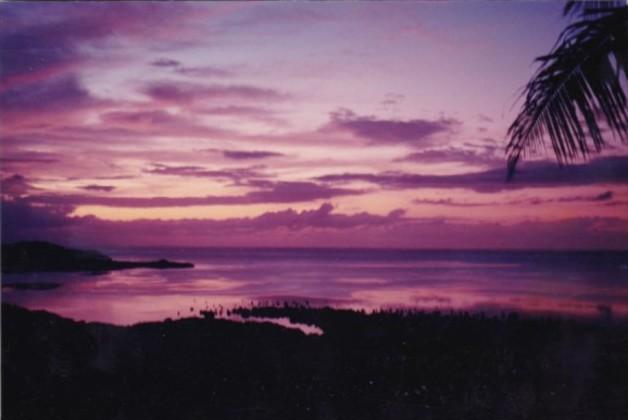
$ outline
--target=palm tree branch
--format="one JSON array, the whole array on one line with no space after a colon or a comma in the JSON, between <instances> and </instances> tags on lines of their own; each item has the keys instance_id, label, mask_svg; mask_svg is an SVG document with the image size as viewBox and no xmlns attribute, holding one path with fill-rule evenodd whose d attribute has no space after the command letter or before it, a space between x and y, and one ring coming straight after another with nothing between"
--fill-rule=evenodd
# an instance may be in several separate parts
<instances>
[{"instance_id":1,"label":"palm tree branch","mask_svg":"<svg viewBox=\"0 0 628 420\"><path fill-rule=\"evenodd\" d=\"M624 141L628 136L628 108L620 77L623 69L624 81L628 72L628 59L624 42L628 36L628 7L614 8L605 7L599 10L595 18L589 18L570 24L560 35L556 45L549 54L539 57L540 67L526 87L524 105L508 131L509 142L506 149L508 160L508 176L511 177L522 154L542 143L546 135L551 141L554 152L559 162L567 161L579 154L585 156L590 152L588 137L598 152L605 144L601 129L597 121L599 114L605 119L610 130Z\"/></svg>"}]
</instances>

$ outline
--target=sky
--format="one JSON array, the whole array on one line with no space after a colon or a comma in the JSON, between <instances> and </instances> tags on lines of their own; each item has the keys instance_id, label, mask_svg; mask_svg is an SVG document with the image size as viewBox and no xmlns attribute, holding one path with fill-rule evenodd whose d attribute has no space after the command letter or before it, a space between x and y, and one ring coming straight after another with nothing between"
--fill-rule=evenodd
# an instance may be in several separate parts
<instances>
[{"instance_id":1,"label":"sky","mask_svg":"<svg viewBox=\"0 0 628 420\"><path fill-rule=\"evenodd\" d=\"M544 150L528 156L513 180L507 183L504 152L507 129L522 104L516 100L535 69L534 58L547 52L566 23L558 2L434 2L138 3L0 3L0 114L3 241L41 239L80 246L192 246L549 249L628 249L628 148L616 144L587 161L560 168Z\"/></svg>"}]
</instances>

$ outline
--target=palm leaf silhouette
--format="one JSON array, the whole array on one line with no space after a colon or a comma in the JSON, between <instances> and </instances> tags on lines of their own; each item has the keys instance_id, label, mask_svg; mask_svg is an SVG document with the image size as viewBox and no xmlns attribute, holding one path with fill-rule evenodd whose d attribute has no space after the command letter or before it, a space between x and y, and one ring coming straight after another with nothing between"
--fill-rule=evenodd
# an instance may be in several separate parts
<instances>
[{"instance_id":1,"label":"palm leaf silhouette","mask_svg":"<svg viewBox=\"0 0 628 420\"><path fill-rule=\"evenodd\" d=\"M569 1L565 8L565 14L576 15L580 18L563 30L551 52L536 59L541 64L522 94L525 99L519 114L509 128L507 135L509 140L506 150L508 161L508 177L511 178L522 155L545 145L544 140L548 137L557 160L562 164L579 156L586 157L592 152L599 152L606 144L606 132L623 142L628 139L628 104L624 90L628 79L628 5L623 2L583 2Z\"/></svg>"}]
</instances>

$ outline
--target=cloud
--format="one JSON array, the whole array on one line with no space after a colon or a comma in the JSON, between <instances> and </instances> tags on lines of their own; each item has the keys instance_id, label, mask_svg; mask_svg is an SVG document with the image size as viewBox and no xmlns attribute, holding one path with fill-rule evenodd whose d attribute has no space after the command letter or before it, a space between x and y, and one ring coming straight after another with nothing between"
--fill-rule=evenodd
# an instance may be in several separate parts
<instances>
[{"instance_id":1,"label":"cloud","mask_svg":"<svg viewBox=\"0 0 628 420\"><path fill-rule=\"evenodd\" d=\"M405 99L405 95L401 94L392 93L388 93L385 95L385 99L380 102L380 105L385 106L394 106L398 105Z\"/></svg>"},{"instance_id":2,"label":"cloud","mask_svg":"<svg viewBox=\"0 0 628 420\"><path fill-rule=\"evenodd\" d=\"M94 205L114 207L143 208L172 207L206 206L217 205L243 205L269 203L295 203L326 199L342 196L364 194L363 190L337 188L325 186L310 182L284 181L276 182L264 180L260 182L247 181L247 185L258 187L260 189L241 195L209 196L199 197L124 197L81 195L49 194L30 195L27 202L34 204L51 206L56 205L72 206L89 205Z\"/></svg>"},{"instance_id":3,"label":"cloud","mask_svg":"<svg viewBox=\"0 0 628 420\"><path fill-rule=\"evenodd\" d=\"M279 122L280 120L276 117L275 112L265 108L246 106L235 106L224 106L195 109L198 112L209 115L218 116L231 116L248 118L266 121L270 121Z\"/></svg>"},{"instance_id":4,"label":"cloud","mask_svg":"<svg viewBox=\"0 0 628 420\"><path fill-rule=\"evenodd\" d=\"M327 126L323 127L323 131L344 131L375 144L394 144L398 143L414 145L418 144L423 145L428 144L432 137L437 134L450 132L461 123L454 119L427 120L423 119L403 120L392 120L382 119L372 116L359 116L350 110L343 109L330 114L330 122Z\"/></svg>"},{"instance_id":5,"label":"cloud","mask_svg":"<svg viewBox=\"0 0 628 420\"><path fill-rule=\"evenodd\" d=\"M592 201L605 201L610 200L613 198L614 194L612 191L607 191L597 195L592 198Z\"/></svg>"},{"instance_id":6,"label":"cloud","mask_svg":"<svg viewBox=\"0 0 628 420\"><path fill-rule=\"evenodd\" d=\"M237 105L217 106L210 107L199 105L189 108L191 111L199 115L206 115L212 117L221 117L236 118L247 121L256 121L275 126L280 126L284 127L288 125L287 121L277 115L278 113L270 109L261 107Z\"/></svg>"},{"instance_id":7,"label":"cloud","mask_svg":"<svg viewBox=\"0 0 628 420\"><path fill-rule=\"evenodd\" d=\"M259 203L281 203L304 202L322 199L328 199L340 196L357 195L364 194L363 190L332 188L309 182L287 181L275 182L270 189L251 192L246 195L247 199Z\"/></svg>"},{"instance_id":8,"label":"cloud","mask_svg":"<svg viewBox=\"0 0 628 420\"><path fill-rule=\"evenodd\" d=\"M118 123L134 125L158 125L177 124L181 122L182 120L179 116L163 110L143 110L141 111L113 111L101 115L102 120L107 123Z\"/></svg>"},{"instance_id":9,"label":"cloud","mask_svg":"<svg viewBox=\"0 0 628 420\"><path fill-rule=\"evenodd\" d=\"M112 39L127 39L137 38L148 41L158 42L162 32L170 37L185 30L188 22L208 14L208 9L189 5L183 6L165 3L105 4L92 3L83 5L70 2L59 3L31 4L27 6L22 4L4 4L0 11L0 19L11 24L0 27L0 59L3 68L0 74L0 88L9 88L19 84L30 83L75 72L77 68L99 57L88 53L98 47L99 52L106 48L113 48L114 43L106 43ZM153 30L158 26L160 31Z\"/></svg>"},{"instance_id":10,"label":"cloud","mask_svg":"<svg viewBox=\"0 0 628 420\"><path fill-rule=\"evenodd\" d=\"M221 152L224 157L228 159L239 160L245 160L266 159L276 157L286 156L284 154L276 152L264 151L248 151L226 150L222 150Z\"/></svg>"},{"instance_id":11,"label":"cloud","mask_svg":"<svg viewBox=\"0 0 628 420\"><path fill-rule=\"evenodd\" d=\"M628 246L628 225L624 219L598 217L566 219L558 221L531 220L513 224L434 218L408 218L398 210L384 216L364 212L351 214L336 213L331 203L325 203L314 209L298 211L291 209L263 213L255 217L218 220L209 219L108 221L92 217L70 217L73 207L68 205L32 206L22 200L3 202L2 240L6 242L25 239L42 239L63 242L71 238L74 244L142 246L163 245L163 237L168 237L169 244L180 246L273 246L302 247L306 246L329 247L419 248L530 249L624 249Z\"/></svg>"},{"instance_id":12,"label":"cloud","mask_svg":"<svg viewBox=\"0 0 628 420\"><path fill-rule=\"evenodd\" d=\"M235 218L223 220L204 219L200 220L161 221L114 222L105 221L92 217L70 217L73 206L32 206L24 201L2 203L7 217L2 219L3 227L11 226L8 230L3 229L4 236L3 240L10 241L25 239L50 238L59 233L58 229L63 227L82 228L86 233L95 228L106 232L108 226L116 226L123 231L146 232L154 228L169 230L174 229L193 232L198 229L217 235L272 231L278 229L286 229L292 231L301 231L314 228L321 229L347 230L361 226L377 226L401 220L398 214L383 216L360 213L350 215L340 214L333 214L333 205L324 202L318 209L298 211L291 209L274 212L267 212L252 218Z\"/></svg>"},{"instance_id":13,"label":"cloud","mask_svg":"<svg viewBox=\"0 0 628 420\"><path fill-rule=\"evenodd\" d=\"M38 81L59 74L76 66L85 58L79 49L79 45L83 42L93 40L107 35L109 31L104 26L93 21L73 17L66 19L54 20L48 23L19 26L11 30L11 25L2 25L6 28L0 32L0 49L2 61L2 71L0 75L1 87L8 87L27 82Z\"/></svg>"},{"instance_id":14,"label":"cloud","mask_svg":"<svg viewBox=\"0 0 628 420\"><path fill-rule=\"evenodd\" d=\"M278 30L281 26L286 25L292 26L292 33L297 28L301 28L328 21L334 17L324 12L320 8L312 9L286 4L286 6L281 8L269 8L265 7L257 8L253 8L243 16L226 22L226 31L240 31L244 28L248 29L263 25L263 30L265 34L270 30Z\"/></svg>"},{"instance_id":15,"label":"cloud","mask_svg":"<svg viewBox=\"0 0 628 420\"><path fill-rule=\"evenodd\" d=\"M79 110L104 104L104 102L93 97L79 82L77 77L72 75L45 81L36 82L26 85L18 85L2 91L0 95L0 107L3 111L6 120L6 114L56 113L56 114Z\"/></svg>"},{"instance_id":16,"label":"cloud","mask_svg":"<svg viewBox=\"0 0 628 420\"><path fill-rule=\"evenodd\" d=\"M513 181L506 182L506 169L494 169L478 172L473 172L451 175L424 175L401 172L383 172L378 174L366 173L347 173L323 175L316 180L331 183L347 183L357 181L367 182L378 185L386 189L455 188L462 188L487 193L526 188L549 188L571 186L580 186L600 184L623 184L628 182L628 157L614 156L595 159L588 163L560 167L556 163L544 161L536 162L527 162L518 172Z\"/></svg>"},{"instance_id":17,"label":"cloud","mask_svg":"<svg viewBox=\"0 0 628 420\"><path fill-rule=\"evenodd\" d=\"M76 224L76 221L68 216L73 211L73 207L60 205L48 206L33 206L27 201L19 200L2 200L2 217L0 221L2 228L2 243L20 240L26 240L37 239L55 241L59 241L67 238L68 228Z\"/></svg>"},{"instance_id":18,"label":"cloud","mask_svg":"<svg viewBox=\"0 0 628 420\"><path fill-rule=\"evenodd\" d=\"M171 69L177 74L196 77L228 77L234 74L230 71L212 66L185 66L178 60L167 58L160 58L149 63L151 66L156 67Z\"/></svg>"},{"instance_id":19,"label":"cloud","mask_svg":"<svg viewBox=\"0 0 628 420\"><path fill-rule=\"evenodd\" d=\"M285 95L275 90L271 89L247 85L207 85L184 82L168 81L161 81L149 83L140 91L153 100L173 103L188 104L200 100L219 100L232 99L262 101L275 101L285 99Z\"/></svg>"},{"instance_id":20,"label":"cloud","mask_svg":"<svg viewBox=\"0 0 628 420\"><path fill-rule=\"evenodd\" d=\"M105 185L104 185L91 184L80 187L80 188L84 190L90 191L105 192L109 192L113 191L116 187L115 186Z\"/></svg>"},{"instance_id":21,"label":"cloud","mask_svg":"<svg viewBox=\"0 0 628 420\"><path fill-rule=\"evenodd\" d=\"M98 180L110 181L115 180L122 180L135 179L138 177L134 175L107 175L105 176L90 176L89 179ZM66 180L68 181L72 181L83 180L83 178L81 177L71 176L73 177L67 177Z\"/></svg>"},{"instance_id":22,"label":"cloud","mask_svg":"<svg viewBox=\"0 0 628 420\"><path fill-rule=\"evenodd\" d=\"M315 210L305 210L298 212L291 209L277 212L269 212L252 219L246 219L247 223L241 226L249 229L260 230L270 230L278 228L286 228L292 230L302 230L311 228L338 229L344 230L354 228L360 226L368 226L379 225L387 223L398 218L398 216L380 216L374 215L364 212L351 215L337 214L332 214L333 206L329 203L325 203Z\"/></svg>"},{"instance_id":23,"label":"cloud","mask_svg":"<svg viewBox=\"0 0 628 420\"><path fill-rule=\"evenodd\" d=\"M503 158L494 155L494 149L490 148L483 148L482 152L478 153L470 150L457 148L450 148L446 149L429 149L423 150L409 154L401 158L394 160L398 162L436 163L453 162L474 165L488 165L495 166L503 164Z\"/></svg>"},{"instance_id":24,"label":"cloud","mask_svg":"<svg viewBox=\"0 0 628 420\"><path fill-rule=\"evenodd\" d=\"M14 148L41 148L41 143L46 144L45 149L49 150L51 144L56 144L52 138L56 135L55 130L60 130L63 138L61 142L66 141L73 130L77 129L77 124L83 124L90 113L112 105L114 101L95 97L82 85L77 75L70 74L24 84L16 84L6 89L0 90L0 123L3 129L3 139L11 154L19 152Z\"/></svg>"},{"instance_id":25,"label":"cloud","mask_svg":"<svg viewBox=\"0 0 628 420\"><path fill-rule=\"evenodd\" d=\"M113 111L99 115L104 125L96 127L77 129L73 133L89 137L97 136L102 137L107 135L127 142L130 135L138 139L153 136L162 136L166 135L179 136L188 136L198 138L216 137L215 138L233 137L234 133L219 127L200 124L188 117L179 113L173 113L163 110L148 109L140 111Z\"/></svg>"},{"instance_id":26,"label":"cloud","mask_svg":"<svg viewBox=\"0 0 628 420\"><path fill-rule=\"evenodd\" d=\"M60 160L58 155L50 153L33 151L24 150L24 151L12 153L7 156L6 151L4 157L0 157L0 161L4 164L46 164L55 163Z\"/></svg>"},{"instance_id":27,"label":"cloud","mask_svg":"<svg viewBox=\"0 0 628 420\"><path fill-rule=\"evenodd\" d=\"M396 209L391 211L390 211L388 215L391 218L396 219L405 216L406 212L406 210L404 209Z\"/></svg>"},{"instance_id":28,"label":"cloud","mask_svg":"<svg viewBox=\"0 0 628 420\"><path fill-rule=\"evenodd\" d=\"M491 201L493 202L474 202L460 201L456 201L450 198L438 199L419 199L412 200L414 204L420 204L433 205L453 207L472 207L491 206L502 205L506 203Z\"/></svg>"},{"instance_id":29,"label":"cloud","mask_svg":"<svg viewBox=\"0 0 628 420\"><path fill-rule=\"evenodd\" d=\"M608 191L592 196L571 196L561 197L553 199L530 199L530 204L537 205L549 203L560 203L583 202L603 202L608 201L612 199L614 195L612 191Z\"/></svg>"},{"instance_id":30,"label":"cloud","mask_svg":"<svg viewBox=\"0 0 628 420\"><path fill-rule=\"evenodd\" d=\"M269 176L261 172L265 167L260 165L240 168L207 169L199 166L171 166L155 163L154 168L144 170L145 173L185 177L213 178L225 180L229 180L240 183L250 179L263 178Z\"/></svg>"},{"instance_id":31,"label":"cloud","mask_svg":"<svg viewBox=\"0 0 628 420\"><path fill-rule=\"evenodd\" d=\"M194 66L190 67L182 66L183 67L176 68L175 72L182 75L196 77L230 77L234 75L232 71L212 66Z\"/></svg>"},{"instance_id":32,"label":"cloud","mask_svg":"<svg viewBox=\"0 0 628 420\"><path fill-rule=\"evenodd\" d=\"M151 62L150 65L156 67L178 67L182 64L178 61L173 59L164 58L160 58Z\"/></svg>"},{"instance_id":33,"label":"cloud","mask_svg":"<svg viewBox=\"0 0 628 420\"><path fill-rule=\"evenodd\" d=\"M538 205L554 203L595 202L605 202L611 200L614 195L612 191L606 191L602 193L594 195L589 195L569 196L554 198L531 198L502 201L476 202L462 201L457 201L451 198L437 199L415 199L412 203L419 204L436 205L454 207L482 207L487 206L491 207L509 205Z\"/></svg>"},{"instance_id":34,"label":"cloud","mask_svg":"<svg viewBox=\"0 0 628 420\"><path fill-rule=\"evenodd\" d=\"M612 207L621 206L628 206L628 201L612 201L614 202L610 202L603 204L606 206Z\"/></svg>"},{"instance_id":35,"label":"cloud","mask_svg":"<svg viewBox=\"0 0 628 420\"><path fill-rule=\"evenodd\" d=\"M15 174L11 176L3 179L1 184L2 188L2 196L6 198L10 198L14 199L25 195L37 189L23 176L19 174Z\"/></svg>"}]
</instances>

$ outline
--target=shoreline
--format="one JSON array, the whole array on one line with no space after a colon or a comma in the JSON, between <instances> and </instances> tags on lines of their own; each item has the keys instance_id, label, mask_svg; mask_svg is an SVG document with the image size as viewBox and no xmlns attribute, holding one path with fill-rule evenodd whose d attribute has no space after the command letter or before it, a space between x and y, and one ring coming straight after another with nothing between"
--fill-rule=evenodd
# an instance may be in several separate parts
<instances>
[{"instance_id":1,"label":"shoreline","mask_svg":"<svg viewBox=\"0 0 628 420\"><path fill-rule=\"evenodd\" d=\"M415 307L390 305L378 307L365 307L328 303L310 303L306 297L301 300L282 300L276 301L244 299L239 303L228 305L219 304L202 306L192 302L190 307L183 307L179 310L173 309L160 317L152 317L145 319L138 318L129 322L77 317L42 306L32 308L22 303L5 299L3 304L19 307L31 312L43 312L76 322L105 324L114 326L127 327L148 323L157 323L187 319L202 319L208 316L227 321L229 316L246 317L280 318L290 314L297 317L304 313L325 311L340 312L352 312L366 316L385 314L389 314L401 317L426 316L458 317L460 316L485 319L513 317L521 320L559 322L570 322L586 325L628 325L628 314L614 312L611 305L599 305L590 312L570 313L572 312L522 310L518 307L497 306L449 307ZM17 283L2 283L3 293L15 290L16 292L47 293L64 286L63 283L45 282ZM300 321L289 318L295 322Z\"/></svg>"}]
</instances>

